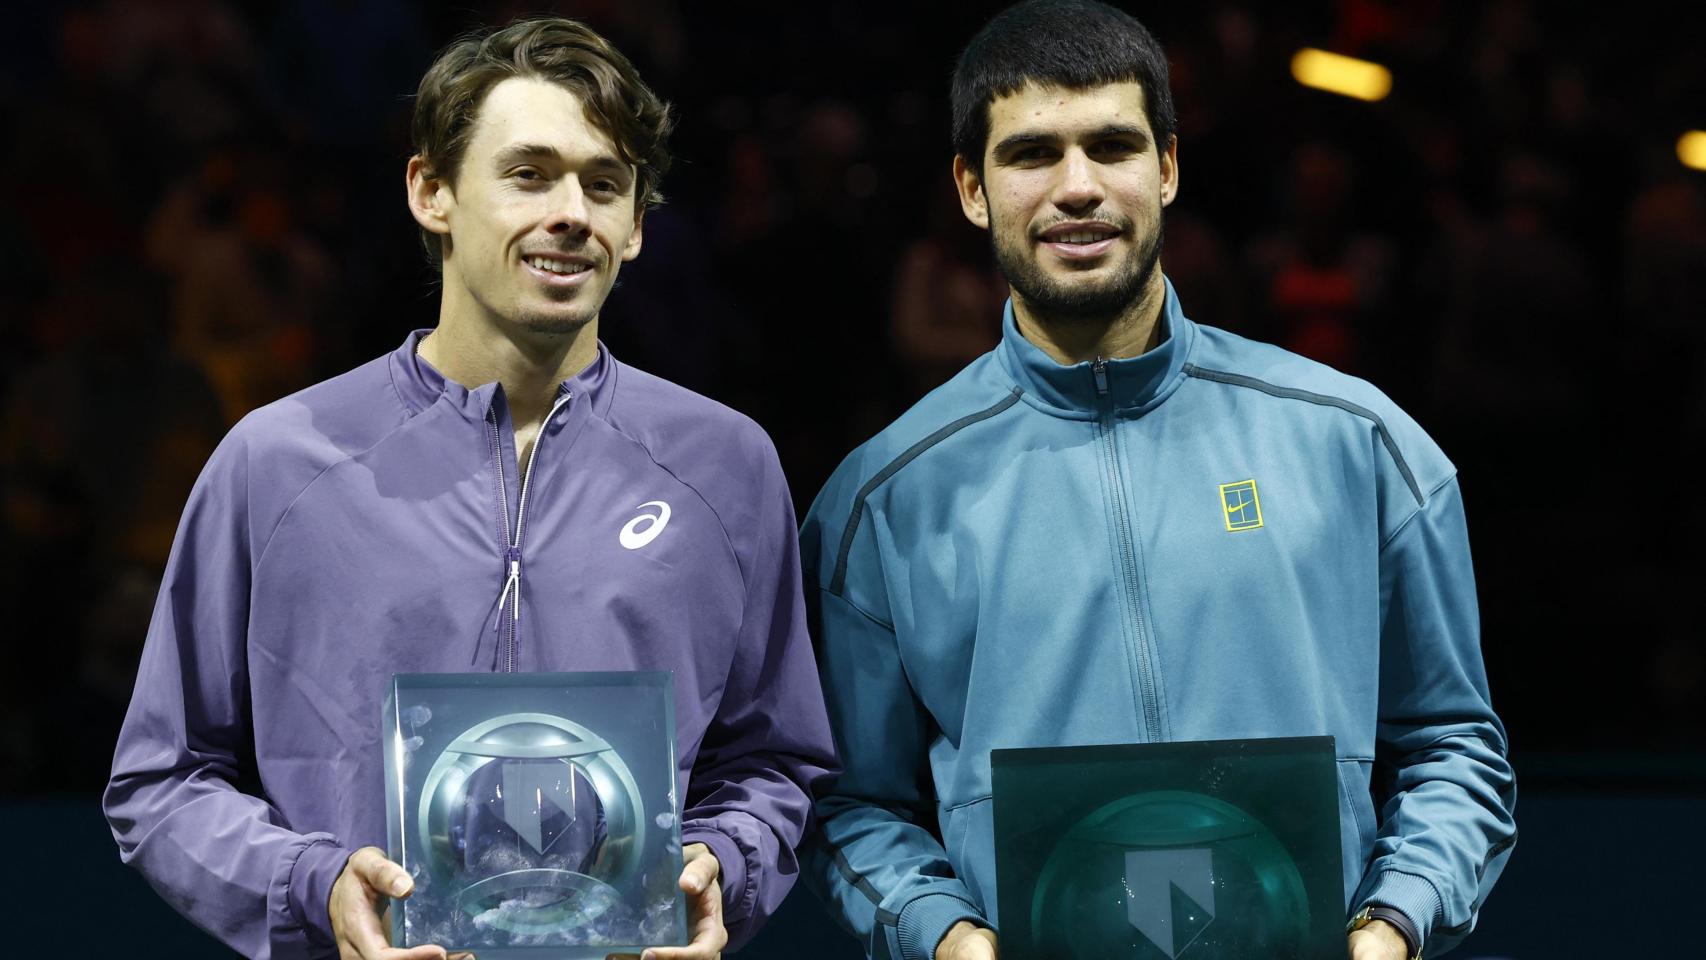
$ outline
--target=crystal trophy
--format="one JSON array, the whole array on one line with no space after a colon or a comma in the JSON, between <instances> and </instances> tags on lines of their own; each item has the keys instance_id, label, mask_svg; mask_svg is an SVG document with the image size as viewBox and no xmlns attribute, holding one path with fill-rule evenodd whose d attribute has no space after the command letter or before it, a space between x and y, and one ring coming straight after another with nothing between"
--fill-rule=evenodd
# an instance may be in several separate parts
<instances>
[{"instance_id":1,"label":"crystal trophy","mask_svg":"<svg viewBox=\"0 0 1706 960\"><path fill-rule=\"evenodd\" d=\"M1006 960L1259 960L1309 960L1345 956L1345 909L1333 738L1311 737L1002 750L992 751L992 785L1001 953Z\"/></svg>"},{"instance_id":2,"label":"crystal trophy","mask_svg":"<svg viewBox=\"0 0 1706 960\"><path fill-rule=\"evenodd\" d=\"M391 943L402 947L436 943L453 951L474 950L484 960L553 958L599 960L611 953L638 953L646 946L686 944L686 900L677 885L683 864L676 807L672 679L668 672L555 674L396 674L383 708L388 854L415 878L413 894L391 904Z\"/></svg>"}]
</instances>

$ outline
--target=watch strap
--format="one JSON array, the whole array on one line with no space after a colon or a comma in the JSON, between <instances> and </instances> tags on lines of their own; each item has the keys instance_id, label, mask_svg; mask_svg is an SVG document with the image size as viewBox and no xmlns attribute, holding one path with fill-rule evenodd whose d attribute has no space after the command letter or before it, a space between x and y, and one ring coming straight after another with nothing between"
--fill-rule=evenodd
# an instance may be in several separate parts
<instances>
[{"instance_id":1,"label":"watch strap","mask_svg":"<svg viewBox=\"0 0 1706 960\"><path fill-rule=\"evenodd\" d=\"M1361 929L1373 920L1383 920L1392 926L1405 942L1407 956L1412 960L1421 960L1420 939L1416 926L1406 914L1400 910L1381 904L1368 904L1355 914L1347 926L1347 931L1352 932Z\"/></svg>"},{"instance_id":2,"label":"watch strap","mask_svg":"<svg viewBox=\"0 0 1706 960\"><path fill-rule=\"evenodd\" d=\"M1380 919L1392 925L1398 931L1405 941L1407 950L1407 956L1415 960L1420 960L1421 953L1418 933L1415 925L1406 914L1394 908L1383 905L1371 904L1368 908L1369 920Z\"/></svg>"}]
</instances>

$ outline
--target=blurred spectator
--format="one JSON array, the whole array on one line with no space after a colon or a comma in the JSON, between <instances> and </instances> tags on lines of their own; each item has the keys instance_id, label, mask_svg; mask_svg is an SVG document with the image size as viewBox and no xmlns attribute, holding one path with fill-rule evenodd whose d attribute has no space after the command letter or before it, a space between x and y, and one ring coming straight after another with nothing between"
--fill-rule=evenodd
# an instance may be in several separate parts
<instances>
[{"instance_id":1,"label":"blurred spectator","mask_svg":"<svg viewBox=\"0 0 1706 960\"><path fill-rule=\"evenodd\" d=\"M314 331L331 302L333 279L332 262L315 242L294 227L293 200L276 162L256 148L243 148L214 154L197 175L174 186L149 225L147 247L151 263L172 278L172 341L181 355L198 363L220 396L228 423L235 423L245 412L310 383L314 367Z\"/></svg>"},{"instance_id":2,"label":"blurred spectator","mask_svg":"<svg viewBox=\"0 0 1706 960\"><path fill-rule=\"evenodd\" d=\"M914 399L946 381L972 360L993 348L999 342L1002 309L1009 291L994 267L987 235L964 219L955 191L945 177L929 209L928 234L910 244L900 253L889 316L895 353L906 374L908 394Z\"/></svg>"},{"instance_id":3,"label":"blurred spectator","mask_svg":"<svg viewBox=\"0 0 1706 960\"><path fill-rule=\"evenodd\" d=\"M64 42L74 75L98 77L111 92L122 92L127 105L143 110L150 136L146 143L178 162L195 151L237 134L248 122L259 93L258 60L246 21L227 3L216 0L111 0L86 8L73 8L64 19Z\"/></svg>"},{"instance_id":4,"label":"blurred spectator","mask_svg":"<svg viewBox=\"0 0 1706 960\"><path fill-rule=\"evenodd\" d=\"M1706 449L1706 268L1706 181L1667 173L1641 190L1630 203L1623 231L1624 280L1620 313L1625 326L1607 338L1618 360L1614 368L1619 384L1641 384L1640 391L1610 390L1604 400L1613 408L1607 417L1617 426L1606 438L1609 451L1605 500L1610 503L1644 503L1648 490L1685 491ZM1685 492L1653 522L1619 526L1615 535L1634 558L1610 585L1608 600L1624 613L1619 627L1647 639L1646 668L1634 680L1650 689L1654 721L1667 740L1677 743L1706 743L1706 715L1698 706L1706 700L1706 645L1691 606L1674 602L1698 588L1701 565L1697 546L1706 535L1706 513L1689 508L1691 497Z\"/></svg>"},{"instance_id":5,"label":"blurred spectator","mask_svg":"<svg viewBox=\"0 0 1706 960\"><path fill-rule=\"evenodd\" d=\"M1247 254L1256 286L1254 335L1349 373L1367 374L1365 332L1385 326L1391 295L1394 252L1390 241L1360 229L1354 218L1354 174L1350 158L1331 144L1311 141L1295 149L1291 159L1287 209L1291 220L1283 229L1255 240Z\"/></svg>"},{"instance_id":6,"label":"blurred spectator","mask_svg":"<svg viewBox=\"0 0 1706 960\"><path fill-rule=\"evenodd\" d=\"M1558 213L1576 201L1575 180L1543 159L1526 153L1511 153L1501 167L1502 202L1496 218L1484 228L1449 239L1456 247L1446 275L1436 278L1451 294L1440 321L1434 407L1482 435L1490 448L1507 448L1513 432L1533 437L1536 430L1559 430L1589 399L1582 377L1592 358L1584 349L1602 329L1602 311L1608 306L1597 268L1574 240L1557 230Z\"/></svg>"},{"instance_id":7,"label":"blurred spectator","mask_svg":"<svg viewBox=\"0 0 1706 960\"><path fill-rule=\"evenodd\" d=\"M1631 203L1623 229L1625 271L1621 309L1628 325L1623 368L1628 375L1649 377L1660 394L1659 407L1673 413L1672 426L1698 441L1706 431L1706 325L1700 321L1706 306L1706 186L1700 178L1671 175L1642 190Z\"/></svg>"},{"instance_id":8,"label":"blurred spectator","mask_svg":"<svg viewBox=\"0 0 1706 960\"><path fill-rule=\"evenodd\" d=\"M723 230L720 240L724 247L739 250L767 238L786 215L785 203L777 183L771 152L759 138L750 133L731 138L725 162L726 180L722 188L720 218Z\"/></svg>"},{"instance_id":9,"label":"blurred spectator","mask_svg":"<svg viewBox=\"0 0 1706 960\"><path fill-rule=\"evenodd\" d=\"M65 290L40 307L34 322L56 345L9 383L0 417L0 493L6 601L0 610L14 639L5 676L6 742L0 742L0 764L25 783L94 782L103 774L130 689L112 678L134 671L151 606L113 606L112 583L157 582L171 544L179 513L200 466L224 430L216 400L196 370L173 355L156 321L159 299L152 280L117 265L104 271L102 285ZM94 611L102 611L105 642L95 646L87 642Z\"/></svg>"},{"instance_id":10,"label":"blurred spectator","mask_svg":"<svg viewBox=\"0 0 1706 960\"><path fill-rule=\"evenodd\" d=\"M1165 212L1165 234L1162 255L1162 269L1175 288L1191 320L1252 336L1244 316L1242 284L1227 279L1236 275L1237 265L1228 254L1226 244L1213 224L1192 212L1192 204L1176 200Z\"/></svg>"}]
</instances>

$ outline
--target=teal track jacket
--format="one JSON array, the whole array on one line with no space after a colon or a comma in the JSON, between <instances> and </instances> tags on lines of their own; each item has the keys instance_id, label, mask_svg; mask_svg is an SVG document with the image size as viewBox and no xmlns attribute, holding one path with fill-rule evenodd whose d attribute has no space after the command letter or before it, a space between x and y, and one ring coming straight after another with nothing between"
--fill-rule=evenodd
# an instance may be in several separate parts
<instances>
[{"instance_id":1,"label":"teal track jacket","mask_svg":"<svg viewBox=\"0 0 1706 960\"><path fill-rule=\"evenodd\" d=\"M1400 909L1415 922L1431 957L1466 935L1514 844L1514 782L1503 727L1491 707L1480 650L1477 605L1461 499L1453 466L1415 423L1371 385L1295 355L1187 320L1169 284L1164 314L1168 340L1140 358L1061 366L1020 336L1008 305L1002 342L845 459L807 514L802 539L809 613L844 774L818 805L820 828L806 856L806 878L876 958L928 959L947 928L964 918L997 927L989 758L991 748L1319 735L1336 737L1347 916L1371 900Z\"/></svg>"}]
</instances>

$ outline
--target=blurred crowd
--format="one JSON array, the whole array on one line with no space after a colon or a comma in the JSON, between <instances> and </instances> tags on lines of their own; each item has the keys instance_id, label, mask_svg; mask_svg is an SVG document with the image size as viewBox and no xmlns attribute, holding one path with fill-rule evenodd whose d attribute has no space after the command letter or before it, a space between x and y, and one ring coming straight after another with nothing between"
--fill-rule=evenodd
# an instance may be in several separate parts
<instances>
[{"instance_id":1,"label":"blurred crowd","mask_svg":"<svg viewBox=\"0 0 1706 960\"><path fill-rule=\"evenodd\" d=\"M841 456L997 340L1004 291L982 235L962 220L950 181L946 84L957 49L999 3L852 2L695 4L683 0L422 4L393 0L105 0L28 7L3 43L0 241L0 390L0 794L90 793L102 784L180 509L207 454L245 412L385 351L436 317L436 291L402 198L411 93L435 52L467 27L549 10L586 19L625 50L680 115L666 205L646 216L644 255L624 269L601 326L615 355L748 412L774 436L801 511ZM1287 347L1376 381L1425 425L1459 466L1477 557L1489 674L1516 751L1612 757L1701 751L1706 743L1706 633L1692 604L1706 519L1689 465L1706 444L1706 178L1681 166L1673 148L1683 130L1706 127L1706 51L1669 6L1626 4L1613 11L1524 0L1342 0L1307 4L1126 2L1168 48L1181 120L1182 197L1168 212L1163 263L1191 317ZM1371 105L1299 88L1287 74L1290 54L1308 44L1380 61L1396 74L1392 97Z\"/></svg>"}]
</instances>

